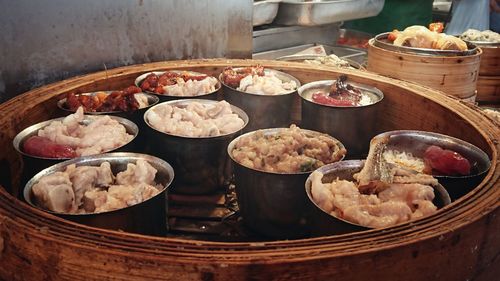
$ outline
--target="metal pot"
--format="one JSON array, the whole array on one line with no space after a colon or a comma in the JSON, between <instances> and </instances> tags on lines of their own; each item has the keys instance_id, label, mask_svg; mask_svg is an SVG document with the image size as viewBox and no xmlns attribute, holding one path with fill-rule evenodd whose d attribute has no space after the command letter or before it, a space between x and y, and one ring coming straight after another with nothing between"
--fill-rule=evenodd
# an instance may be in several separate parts
<instances>
[{"instance_id":1,"label":"metal pot","mask_svg":"<svg viewBox=\"0 0 500 281\"><path fill-rule=\"evenodd\" d=\"M167 195L168 189L174 177L174 172L171 166L166 162L158 158L149 155L133 153L109 153L83 157L72 159L52 166L43 170L34 176L26 185L23 192L24 200L34 207L71 221L95 227L152 235L165 235L167 231ZM65 214L52 212L44 209L35 204L35 199L32 193L32 186L39 181L41 177L51 174L55 172L64 171L68 165L75 164L78 166L99 166L102 162L106 161L110 162L113 174L126 170L128 163L134 163L140 159L145 160L154 167L157 171L155 182L160 183L165 187L156 195L149 199L135 205L120 209L101 213L77 214Z\"/></svg>"},{"instance_id":2,"label":"metal pot","mask_svg":"<svg viewBox=\"0 0 500 281\"><path fill-rule=\"evenodd\" d=\"M306 193L304 189L304 184L307 178L312 171L293 173L277 173L262 171L244 166L238 162L233 157L232 152L237 142L242 138L255 133L255 131L245 134L233 140L228 146L227 151L233 162L235 179L235 183L238 205L244 223L253 230L261 234L274 238L285 239L306 237L309 233L308 223L309 217L309 212L312 206L308 201ZM276 134L280 128L264 129L264 134ZM304 130L312 134L321 134L313 131ZM342 149L343 144L339 143Z\"/></svg>"},{"instance_id":3,"label":"metal pot","mask_svg":"<svg viewBox=\"0 0 500 281\"><path fill-rule=\"evenodd\" d=\"M219 93L221 88L221 84L219 80L215 86L215 90L211 92L199 95L193 96L173 96L164 94L160 94L153 92L146 91L146 93L152 94L157 96L161 102L183 99L199 99L218 100L221 98ZM153 73L159 76L166 72L164 71L155 71L149 72L143 74L139 76L135 79L135 85L140 88L143 81L149 74ZM168 70L169 72L180 73L188 73L194 75L205 75L207 74L192 71L182 70Z\"/></svg>"},{"instance_id":4,"label":"metal pot","mask_svg":"<svg viewBox=\"0 0 500 281\"><path fill-rule=\"evenodd\" d=\"M491 165L491 162L487 154L479 148L465 141L449 136L432 132L409 130L398 130L396 131L391 131L380 134L381 137L389 135L390 137L386 150L394 150L402 152L409 152L415 157L423 159L425 150L431 145L435 145L445 149L451 150L460 154L470 162L471 166L471 174L464 176L457 176L433 175L447 190L453 201L456 200L476 187L484 178Z\"/></svg>"},{"instance_id":5,"label":"metal pot","mask_svg":"<svg viewBox=\"0 0 500 281\"><path fill-rule=\"evenodd\" d=\"M311 179L310 177L306 179L305 188L307 195L309 203L314 206L312 211L310 213L310 223L311 233L314 235L335 235L372 229L337 217L330 214L319 207L313 199L311 192ZM347 160L326 165L318 169L324 176L323 177L322 182L329 183L336 179L354 181L353 176L354 174L360 172L364 165L364 160ZM450 197L446 190L441 185L433 186L436 195L433 202L439 209L451 203Z\"/></svg>"},{"instance_id":6,"label":"metal pot","mask_svg":"<svg viewBox=\"0 0 500 281\"><path fill-rule=\"evenodd\" d=\"M232 104L241 108L247 113L250 119L249 124L245 127L244 132L253 131L259 129L279 127L288 127L292 122L292 109L294 104L298 104L297 89L283 94L275 95L261 95L248 93L237 90L223 83L222 72L219 76L222 86L225 100ZM274 73L275 76L285 82L294 81L298 87L301 85L299 80L289 74L275 70L266 68L264 71L267 73ZM235 68L236 70L241 68Z\"/></svg>"},{"instance_id":7,"label":"metal pot","mask_svg":"<svg viewBox=\"0 0 500 281\"><path fill-rule=\"evenodd\" d=\"M346 147L350 155L350 158L363 156L367 154L371 138L377 134L378 130L376 125L380 103L383 99L383 93L376 88L356 83L348 82L364 92L368 92L374 95L376 99L372 104L361 106L332 106L319 104L312 101L307 97L312 93L320 90L327 91L336 80L325 80L308 83L302 86L297 90L302 99L301 104L301 127L321 132L334 136L342 142Z\"/></svg>"},{"instance_id":8,"label":"metal pot","mask_svg":"<svg viewBox=\"0 0 500 281\"><path fill-rule=\"evenodd\" d=\"M228 181L231 175L231 163L225 151L228 145L233 138L240 134L242 130L248 123L248 117L244 111L235 106L231 105L232 111L238 115L244 122L244 126L237 131L227 134L214 137L188 137L173 135L156 130L148 121L148 113L157 106L164 104L183 106L195 101L205 104L214 104L218 101L195 99L190 99L188 100L175 100L159 104L147 111L144 116L144 120L148 126L147 133L149 141L154 149L151 153L170 162L176 172L176 179L173 184L172 188L172 192L188 194L207 194L222 191L224 186Z\"/></svg>"},{"instance_id":9,"label":"metal pot","mask_svg":"<svg viewBox=\"0 0 500 281\"><path fill-rule=\"evenodd\" d=\"M37 173L42 170L58 163L70 159L68 158L49 158L34 156L26 153L21 149L25 140L32 136L37 135L38 131L39 130L47 126L54 121L62 121L65 117L61 117L41 122L26 128L16 135L13 141L14 148L22 155L23 163L23 169L21 177L21 186L25 184L32 177ZM139 130L136 124L131 121L124 118L114 116L110 116L110 118L114 119L124 126L126 129L127 133L132 134L134 136L132 140L126 144L106 152L127 151L133 151L136 146L136 140ZM83 122L90 122L91 116L85 114L85 118ZM19 194L20 198L23 195Z\"/></svg>"}]
</instances>

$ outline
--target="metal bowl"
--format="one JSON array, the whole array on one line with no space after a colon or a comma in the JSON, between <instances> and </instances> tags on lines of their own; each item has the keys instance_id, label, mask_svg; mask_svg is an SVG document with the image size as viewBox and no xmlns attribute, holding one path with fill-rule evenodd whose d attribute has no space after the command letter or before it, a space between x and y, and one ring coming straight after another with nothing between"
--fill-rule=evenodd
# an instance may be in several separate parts
<instances>
[{"instance_id":1,"label":"metal bowl","mask_svg":"<svg viewBox=\"0 0 500 281\"><path fill-rule=\"evenodd\" d=\"M218 100L219 98L218 92L221 90L221 84L219 80L215 86L215 90L211 92L199 95L193 96L174 96L147 91L145 92L147 93L155 95L159 97L160 102L183 99L201 99ZM143 74L139 76L135 79L135 85L140 88L143 81L149 74L153 73L159 76L167 71L154 71L152 72L148 72ZM180 73L188 73L194 75L205 75L207 74L192 71L184 70L168 70L169 72Z\"/></svg>"},{"instance_id":2,"label":"metal bowl","mask_svg":"<svg viewBox=\"0 0 500 281\"><path fill-rule=\"evenodd\" d=\"M109 153L83 157L72 159L52 166L36 174L26 185L23 191L24 200L34 207L63 218L79 223L95 227L152 235L164 235L167 231L167 191L174 177L174 172L171 166L163 160L149 155L133 153ZM155 168L157 172L155 179L155 183L161 183L164 187L158 194L138 204L124 208L106 212L83 214L72 214L58 213L47 210L37 205L32 190L32 186L39 181L41 177L51 174L55 172L64 171L68 165L75 164L78 166L99 166L102 162L106 161L110 162L113 173L115 176L118 172L126 170L128 163L134 163L140 159L145 160Z\"/></svg>"},{"instance_id":3,"label":"metal bowl","mask_svg":"<svg viewBox=\"0 0 500 281\"><path fill-rule=\"evenodd\" d=\"M462 176L447 176L437 174L433 175L447 190L453 201L464 195L473 189L482 181L490 167L491 163L487 154L479 148L465 141L449 136L432 132L408 130L399 130L386 132L379 135L381 137L386 136L390 136L386 149L408 152L414 156L422 159L425 151L429 145L436 145L444 149L448 149L457 152L467 159L471 164L472 171L470 175Z\"/></svg>"},{"instance_id":4,"label":"metal bowl","mask_svg":"<svg viewBox=\"0 0 500 281\"><path fill-rule=\"evenodd\" d=\"M313 235L335 235L372 229L334 216L320 208L314 200L311 193L311 179L309 176L305 183L305 191L309 201L308 203L314 206L312 211L310 213L310 227ZM322 180L323 183L329 183L336 179L353 181L353 175L359 172L363 168L364 162L363 160L347 160L326 165L318 169L324 176ZM450 197L446 190L439 184L433 187L436 195L433 202L439 209L451 203Z\"/></svg>"},{"instance_id":5,"label":"metal bowl","mask_svg":"<svg viewBox=\"0 0 500 281\"><path fill-rule=\"evenodd\" d=\"M248 93L237 90L225 84L222 78L223 74L218 75L222 85L225 100L243 109L248 115L250 119L248 126L243 130L246 132L267 128L280 127L286 127L292 124L292 114L291 109L294 103L298 103L298 98L296 95L297 90L290 91L283 94L275 95L261 95ZM285 82L294 81L298 88L301 85L299 80L292 76L286 73L272 69L265 68L265 73L274 73L275 76ZM242 68L233 68L237 70Z\"/></svg>"},{"instance_id":6,"label":"metal bowl","mask_svg":"<svg viewBox=\"0 0 500 281\"><path fill-rule=\"evenodd\" d=\"M391 42L387 39L390 32L386 32L378 35L373 38L373 45L384 49L399 52L416 54L420 55L437 56L467 56L477 54L478 50L477 46L469 42L463 41L467 44L468 50L463 51L451 50L442 50L422 48L411 47L403 46L396 46Z\"/></svg>"},{"instance_id":7,"label":"metal bowl","mask_svg":"<svg viewBox=\"0 0 500 281\"><path fill-rule=\"evenodd\" d=\"M306 237L309 233L308 222L309 215L308 214L312 206L308 203L307 196L304 189L304 184L307 178L312 171L292 173L278 173L263 171L247 167L236 161L233 157L232 152L239 139L257 133L253 131L240 136L232 141L227 148L227 152L233 162L237 199L240 212L244 223L253 230L259 233L272 238L285 239ZM266 134L277 134L281 128L261 129ZM301 129L313 135L325 135L318 132ZM343 145L339 142L339 146L343 149Z\"/></svg>"},{"instance_id":8,"label":"metal bowl","mask_svg":"<svg viewBox=\"0 0 500 281\"><path fill-rule=\"evenodd\" d=\"M240 134L243 129L248 123L248 117L246 113L238 107L231 105L232 111L237 114L244 122L244 126L237 131L227 134L214 137L188 137L170 134L159 131L152 126L148 120L148 114L156 107L165 104L184 106L192 102L199 102L205 104L210 104L217 103L217 101L197 99L190 99L186 100L177 100L161 103L149 109L144 115L144 119L148 127L146 133L153 149L150 153L170 162L176 172L176 179L172 186L172 192L188 194L208 194L223 190L224 185L229 181L231 174L231 163L225 151L228 145L233 138Z\"/></svg>"},{"instance_id":9,"label":"metal bowl","mask_svg":"<svg viewBox=\"0 0 500 281\"><path fill-rule=\"evenodd\" d=\"M377 100L371 104L362 106L333 106L316 103L310 100L308 96L317 91L322 90L328 90L335 80L323 80L305 84L298 89L299 96L302 98L301 105L302 127L308 129L326 133L339 139L346 147L349 152L350 156L360 157L365 155L368 151L370 139L378 133L377 123L379 108L384 96L382 92L376 88L361 84L351 82L347 82L365 92L370 92Z\"/></svg>"},{"instance_id":10,"label":"metal bowl","mask_svg":"<svg viewBox=\"0 0 500 281\"><path fill-rule=\"evenodd\" d=\"M65 117L61 117L41 122L26 128L17 134L13 140L13 145L17 152L21 154L23 161L23 169L21 177L21 185L23 185L34 175L40 171L55 164L70 159L68 158L49 158L30 155L24 152L22 148L25 140L32 136L37 135L39 130L47 126L54 121L61 121ZM134 137L130 142L107 152L124 151L133 151L136 146L136 141L139 131L138 126L130 120L124 118L113 116L109 117L116 120L126 128L127 133L132 134ZM85 115L84 123L86 122L90 122L93 116Z\"/></svg>"}]
</instances>

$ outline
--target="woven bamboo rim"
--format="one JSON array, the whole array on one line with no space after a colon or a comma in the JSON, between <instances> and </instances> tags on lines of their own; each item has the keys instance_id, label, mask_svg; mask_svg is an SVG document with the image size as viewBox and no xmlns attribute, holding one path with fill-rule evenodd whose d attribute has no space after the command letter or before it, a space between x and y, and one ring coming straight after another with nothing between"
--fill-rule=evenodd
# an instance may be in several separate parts
<instances>
[{"instance_id":1,"label":"woven bamboo rim","mask_svg":"<svg viewBox=\"0 0 500 281\"><path fill-rule=\"evenodd\" d=\"M244 66L258 64L289 72L304 83L348 74L356 82L373 85L384 91L386 100L393 101L384 108L384 130L399 128L416 129L423 127L444 133L450 132L481 147L492 157L492 166L484 181L470 193L432 216L411 223L381 230L373 230L352 234L287 241L248 243L225 243L145 236L93 228L69 222L30 207L13 197L4 189L0 187L0 276L7 280L26 279L34 280L51 279L96 280L108 279L129 280L149 279L162 280L240 280L269 279L366 280L394 280L404 278L408 280L428 280L487 279L499 273L498 256L500 249L499 231L500 227L499 150L500 128L482 114L478 108L425 87L364 72L306 65L299 63L266 61L217 59L206 60L165 62L125 67L73 78L30 91L0 105L1 144L6 148L17 131L28 125L29 120L46 120L55 107L56 97L74 89L89 91L102 87L111 88L132 84L135 77L142 72L177 68L217 73L225 66L234 65ZM7 159L14 171L20 168L18 156L8 148L0 152L1 159ZM406 114L405 120L397 121L400 114ZM416 105L426 106L418 111Z\"/></svg>"}]
</instances>

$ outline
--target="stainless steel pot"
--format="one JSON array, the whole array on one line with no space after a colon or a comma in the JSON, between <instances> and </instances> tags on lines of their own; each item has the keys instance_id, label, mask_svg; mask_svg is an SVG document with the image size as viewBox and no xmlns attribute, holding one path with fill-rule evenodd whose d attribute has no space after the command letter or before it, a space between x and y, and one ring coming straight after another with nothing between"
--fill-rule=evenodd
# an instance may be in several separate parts
<instances>
[{"instance_id":1,"label":"stainless steel pot","mask_svg":"<svg viewBox=\"0 0 500 281\"><path fill-rule=\"evenodd\" d=\"M305 188L305 193L306 191L309 203L314 206L310 213L310 227L312 235L335 235L372 229L334 216L320 208L314 200L311 193L311 179L310 177L306 179ZM326 165L318 169L324 176L323 177L322 182L329 183L336 179L354 181L353 175L358 172L363 168L364 162L363 160L347 160ZM450 197L446 190L441 185L433 186L436 197L433 202L439 209L451 203Z\"/></svg>"},{"instance_id":2,"label":"stainless steel pot","mask_svg":"<svg viewBox=\"0 0 500 281\"><path fill-rule=\"evenodd\" d=\"M377 122L378 112L380 104L383 99L383 93L376 88L356 83L347 82L363 91L372 93L377 99L371 104L363 106L332 106L319 104L310 100L307 96L316 91L322 90L327 91L336 80L324 80L309 83L302 86L297 90L302 99L301 104L301 126L306 129L310 129L328 134L337 138L346 146L349 154L349 158L361 157L367 154L371 138L378 133Z\"/></svg>"},{"instance_id":3,"label":"stainless steel pot","mask_svg":"<svg viewBox=\"0 0 500 281\"><path fill-rule=\"evenodd\" d=\"M238 204L244 224L253 230L259 233L272 238L285 239L306 237L309 233L309 213L312 207L308 201L306 193L304 189L304 184L307 178L312 171L293 173L279 173L267 172L247 167L241 164L234 159L232 153L236 144L240 139L255 133L256 132L249 132L233 140L228 146L227 151L233 162L234 170L236 191ZM264 134L276 134L280 128L264 129ZM307 130L303 130L316 135L321 133ZM344 147L339 142L339 146Z\"/></svg>"},{"instance_id":4,"label":"stainless steel pot","mask_svg":"<svg viewBox=\"0 0 500 281\"><path fill-rule=\"evenodd\" d=\"M186 106L188 103L196 101L204 104L209 104L218 103L216 101L197 99L190 99L188 100L175 100L159 104L147 111L144 116L144 121L148 124L147 135L152 147L151 154L155 155L171 163L176 173L176 179L173 184L172 189L173 192L189 194L208 194L223 190L224 185L229 179L231 175L231 163L226 153L227 146L233 138L240 134L242 130L248 123L248 117L244 111L235 106L231 105L232 111L238 115L244 122L244 126L237 131L232 133L214 137L187 137L168 134L157 130L152 126L148 120L148 115L154 108L163 104L167 104L181 106Z\"/></svg>"},{"instance_id":5,"label":"stainless steel pot","mask_svg":"<svg viewBox=\"0 0 500 281\"><path fill-rule=\"evenodd\" d=\"M26 185L23 191L24 200L34 207L71 221L95 227L152 235L165 235L167 231L167 193L170 185L174 177L174 172L171 166L166 162L161 159L149 155L133 153L109 153L83 157L72 159L52 166L43 170L34 176ZM64 171L68 165L75 164L78 166L99 166L102 162L106 161L110 162L113 174L126 170L128 163L135 163L138 159L143 159L153 166L157 171L155 178L155 182L164 185L163 189L156 195L149 199L135 205L120 209L101 213L79 214L65 214L52 212L44 209L38 206L32 192L32 188L43 176L51 174L55 172Z\"/></svg>"},{"instance_id":6,"label":"stainless steel pot","mask_svg":"<svg viewBox=\"0 0 500 281\"><path fill-rule=\"evenodd\" d=\"M235 89L223 83L222 72L219 76L223 90L224 99L230 103L243 109L249 115L249 124L245 127L244 132L253 131L259 129L279 127L288 127L292 122L292 108L294 103L298 104L297 89L284 94L274 95L260 95L243 92ZM264 71L268 73L274 73L275 76L285 82L294 81L298 87L301 85L299 80L289 74L275 70L266 68Z\"/></svg>"}]
</instances>

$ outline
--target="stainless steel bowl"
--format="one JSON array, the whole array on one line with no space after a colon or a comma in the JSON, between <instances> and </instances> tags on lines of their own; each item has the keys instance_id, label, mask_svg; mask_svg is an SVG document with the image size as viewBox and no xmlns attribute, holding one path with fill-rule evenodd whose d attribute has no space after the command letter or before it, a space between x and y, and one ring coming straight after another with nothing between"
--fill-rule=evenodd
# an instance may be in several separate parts
<instances>
[{"instance_id":1,"label":"stainless steel bowl","mask_svg":"<svg viewBox=\"0 0 500 281\"><path fill-rule=\"evenodd\" d=\"M147 126L144 122L144 113L151 107L157 104L160 100L158 96L152 94L144 93L140 93L147 97L148 102L148 106L129 112L120 111L98 112L85 112L85 114L90 115L108 115L120 117L125 118L135 123L138 127L140 131L144 131ZM136 147L136 152L140 152L147 153L149 150L149 142L145 139L143 134L137 136L135 140ZM66 104L66 98L63 98L56 103L61 112L63 116L70 113L74 113L75 111L68 108ZM99 92L91 92L89 93L82 93L77 95L95 95ZM100 91L110 95L114 91Z\"/></svg>"},{"instance_id":2,"label":"stainless steel bowl","mask_svg":"<svg viewBox=\"0 0 500 281\"><path fill-rule=\"evenodd\" d=\"M467 56L476 54L479 51L476 45L470 42L464 41L467 45L468 49L464 51L450 50L442 50L434 49L420 48L404 46L396 46L391 42L387 39L390 32L386 32L378 35L373 38L373 45L384 49L399 52L416 54L430 56Z\"/></svg>"},{"instance_id":3,"label":"stainless steel bowl","mask_svg":"<svg viewBox=\"0 0 500 281\"><path fill-rule=\"evenodd\" d=\"M487 154L479 148L465 141L449 136L432 132L409 130L399 130L386 132L379 135L380 137L389 135L390 137L386 149L408 152L414 156L419 158L423 158L425 150L431 145L436 145L444 149L448 149L459 153L470 162L472 171L470 175L464 176L455 176L433 175L447 190L453 201L464 195L476 187L484 178L491 165L491 162Z\"/></svg>"},{"instance_id":4,"label":"stainless steel bowl","mask_svg":"<svg viewBox=\"0 0 500 281\"><path fill-rule=\"evenodd\" d=\"M26 185L23 191L24 200L34 207L71 221L95 227L152 235L165 235L168 229L167 222L167 193L170 185L174 177L174 172L171 166L163 160L149 155L133 153L109 153L72 159L52 166L43 170L34 176ZM155 183L161 183L164 187L158 194L147 200L135 205L120 209L106 212L85 214L69 214L57 213L44 209L37 205L32 190L33 185L39 181L41 177L51 174L55 172L64 171L68 165L75 164L78 166L99 166L102 162L106 161L110 162L112 171L116 175L118 172L126 170L128 163L134 163L140 159L145 160L155 168L157 172L155 179Z\"/></svg>"},{"instance_id":5,"label":"stainless steel bowl","mask_svg":"<svg viewBox=\"0 0 500 281\"><path fill-rule=\"evenodd\" d=\"M272 238L285 239L306 237L309 233L308 222L311 207L304 189L304 184L307 178L312 171L293 173L277 173L262 171L244 166L234 159L232 153L236 144L241 138L254 134L255 131L244 134L233 140L227 147L227 152L233 161L236 191L238 204L244 224L253 230L259 233ZM281 128L273 128L261 130L266 134L276 134ZM321 133L307 130L303 130L314 135L322 134ZM342 143L339 142L339 146L343 147Z\"/></svg>"},{"instance_id":6,"label":"stainless steel bowl","mask_svg":"<svg viewBox=\"0 0 500 281\"><path fill-rule=\"evenodd\" d=\"M221 88L221 84L219 80L215 86L215 90L211 92L195 96L174 96L147 91L145 92L147 93L155 95L159 97L160 102L183 99L203 99L216 100L220 99L219 92ZM135 85L140 88L143 81L149 74L153 73L159 76L167 71L154 71L152 72L148 72L143 74L139 76L135 79ZM168 70L169 72L180 73L188 73L194 75L208 75L206 74L192 71L184 70Z\"/></svg>"},{"instance_id":7,"label":"stainless steel bowl","mask_svg":"<svg viewBox=\"0 0 500 281\"><path fill-rule=\"evenodd\" d=\"M21 185L23 185L32 177L37 173L42 170L55 164L70 159L68 158L49 158L30 155L24 152L22 148L25 140L32 136L37 135L39 130L47 126L54 121L61 121L65 117L61 117L41 122L26 128L17 134L13 140L13 145L17 152L21 154L23 161L23 169L21 177ZM127 133L131 134L134 136L132 140L126 144L106 152L125 151L133 151L136 147L136 141L139 131L138 125L129 120L124 118L113 116L109 117L116 120L126 128ZM91 121L92 116L85 115L84 123ZM23 196L20 193L19 196Z\"/></svg>"},{"instance_id":8,"label":"stainless steel bowl","mask_svg":"<svg viewBox=\"0 0 500 281\"><path fill-rule=\"evenodd\" d=\"M259 129L278 127L286 127L292 124L292 108L294 103L298 104L298 98L296 95L297 90L290 91L286 93L277 95L260 95L243 92L235 89L222 82L222 78L223 74L218 75L222 85L225 100L232 104L241 108L247 113L250 119L248 126L244 130L244 132L253 131ZM298 88L301 85L299 80L289 74L275 70L266 68L264 71L268 73L274 73L275 76L285 82L294 81Z\"/></svg>"},{"instance_id":9,"label":"stainless steel bowl","mask_svg":"<svg viewBox=\"0 0 500 281\"><path fill-rule=\"evenodd\" d=\"M179 100L171 101L159 104L148 110L144 115L144 119L148 127L147 133L152 149L150 153L168 161L172 164L176 173L176 179L172 186L172 192L188 194L208 194L223 190L224 185L229 181L231 174L231 163L225 151L228 145L233 138L240 134L243 129L248 123L248 117L246 113L238 107L231 105L232 111L245 121L243 127L237 131L227 134L214 137L186 137L165 133L157 130L148 122L148 115L154 108L163 104L167 104L181 106L185 106L189 103L196 101L205 104L210 104L217 103L217 101L197 99L190 99L188 100Z\"/></svg>"},{"instance_id":10,"label":"stainless steel bowl","mask_svg":"<svg viewBox=\"0 0 500 281\"><path fill-rule=\"evenodd\" d=\"M325 57L324 55L316 55L312 54L306 55L302 55L298 54L300 55L292 55L276 58L276 60L281 61L302 62L306 63L304 62L307 60L313 60ZM356 69L362 70L366 70L361 64L355 61L348 58L338 57L341 59L348 62L350 67ZM328 66L330 65L320 64L320 66Z\"/></svg>"},{"instance_id":11,"label":"stainless steel bowl","mask_svg":"<svg viewBox=\"0 0 500 281\"><path fill-rule=\"evenodd\" d=\"M309 83L302 86L298 89L299 95L302 99L301 105L302 127L308 129L326 133L335 137L341 141L346 147L349 153L349 158L364 156L368 151L371 138L378 133L377 122L380 105L384 96L382 92L376 88L352 82L347 82L363 91L372 93L376 100L371 104L363 106L351 106L347 107L341 106L332 106L319 104L310 100L308 96L315 92L320 90L327 91L336 80L324 80Z\"/></svg>"},{"instance_id":12,"label":"stainless steel bowl","mask_svg":"<svg viewBox=\"0 0 500 281\"><path fill-rule=\"evenodd\" d=\"M332 215L320 208L314 200L311 193L311 179L309 176L305 183L305 191L307 195L309 203L314 206L312 211L310 213L310 226L312 235L335 235L372 229L337 217ZM364 162L363 160L347 160L326 165L318 169L324 176L322 180L323 183L330 183L336 179L353 181L353 175L358 172L363 168ZM439 209L451 203L450 197L446 190L439 183L437 186L433 186L435 194L436 195L433 202Z\"/></svg>"}]
</instances>

